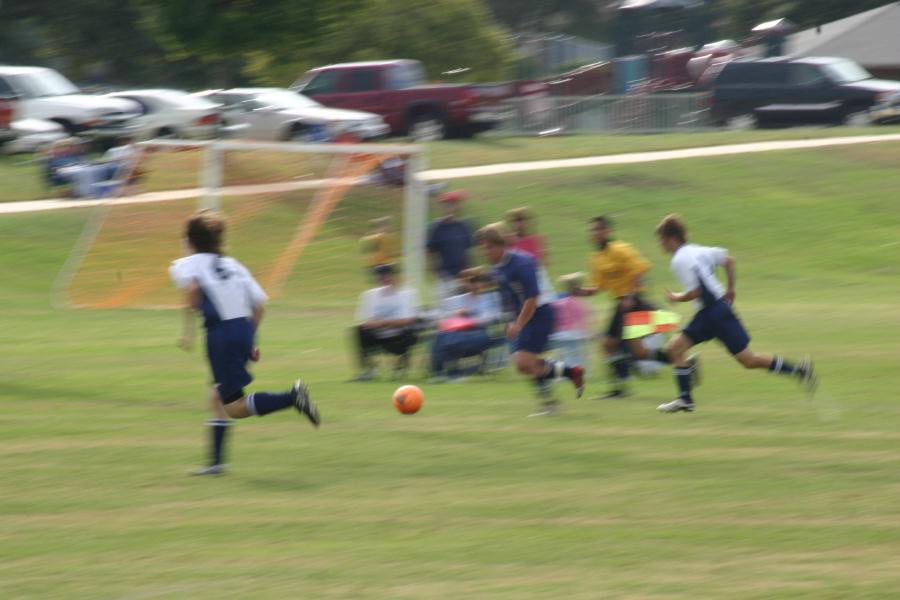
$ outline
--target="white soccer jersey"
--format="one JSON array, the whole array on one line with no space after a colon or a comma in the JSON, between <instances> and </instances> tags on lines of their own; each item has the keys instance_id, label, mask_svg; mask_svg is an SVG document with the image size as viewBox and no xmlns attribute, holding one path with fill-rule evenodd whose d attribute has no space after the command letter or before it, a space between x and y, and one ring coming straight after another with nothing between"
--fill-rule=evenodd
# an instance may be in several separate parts
<instances>
[{"instance_id":1,"label":"white soccer jersey","mask_svg":"<svg viewBox=\"0 0 900 600\"><path fill-rule=\"evenodd\" d=\"M728 255L726 249L715 247L709 247L692 244L684 244L676 251L672 258L670 268L683 287L683 291L688 292L701 287L701 295L695 303L700 306L706 306L722 298L725 293L725 288L715 275L716 268L725 264L725 260Z\"/></svg>"},{"instance_id":2,"label":"white soccer jersey","mask_svg":"<svg viewBox=\"0 0 900 600\"><path fill-rule=\"evenodd\" d=\"M418 295L415 289L409 287L383 286L364 291L360 297L356 317L358 323L376 320L396 320L413 318L418 315L419 307ZM376 337L391 337L400 333L401 329L392 328L376 330Z\"/></svg>"},{"instance_id":3,"label":"white soccer jersey","mask_svg":"<svg viewBox=\"0 0 900 600\"><path fill-rule=\"evenodd\" d=\"M263 304L268 298L247 268L234 258L221 256L210 253L198 253L174 261L170 268L170 275L177 286L182 289L187 288L193 281L198 283L209 305L205 301L203 309L208 323L252 316L254 308ZM211 308L214 314L209 314Z\"/></svg>"}]
</instances>

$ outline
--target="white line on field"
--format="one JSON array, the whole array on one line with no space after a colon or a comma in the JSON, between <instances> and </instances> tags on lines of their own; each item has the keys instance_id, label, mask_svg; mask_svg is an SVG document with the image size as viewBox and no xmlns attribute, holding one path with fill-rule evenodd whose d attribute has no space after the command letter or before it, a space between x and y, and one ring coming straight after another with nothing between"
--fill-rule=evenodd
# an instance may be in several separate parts
<instances>
[{"instance_id":1,"label":"white line on field","mask_svg":"<svg viewBox=\"0 0 900 600\"><path fill-rule=\"evenodd\" d=\"M800 140L794 140L750 143L599 156L496 164L423 171L421 176L425 181L446 180L473 177L566 168L644 163L671 160L835 146L900 141L900 134L889 134ZM89 207L105 203L109 200L83 200L50 199L46 200L0 203L0 214L6 214ZM303 189L316 189L332 183L332 178L305 181L225 187L218 190L218 195L225 196L264 194ZM196 198L205 193L201 188L163 192L153 192L115 199L116 204L134 204Z\"/></svg>"}]
</instances>

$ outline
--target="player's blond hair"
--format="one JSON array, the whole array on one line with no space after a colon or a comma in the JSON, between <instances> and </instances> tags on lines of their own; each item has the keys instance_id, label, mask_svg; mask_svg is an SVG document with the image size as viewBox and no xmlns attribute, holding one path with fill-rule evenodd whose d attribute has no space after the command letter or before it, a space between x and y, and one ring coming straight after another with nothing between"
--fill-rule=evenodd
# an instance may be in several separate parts
<instances>
[{"instance_id":1,"label":"player's blond hair","mask_svg":"<svg viewBox=\"0 0 900 600\"><path fill-rule=\"evenodd\" d=\"M655 229L656 235L662 238L674 238L683 243L687 242L687 229L681 215L673 213L665 216Z\"/></svg>"},{"instance_id":2,"label":"player's blond hair","mask_svg":"<svg viewBox=\"0 0 900 600\"><path fill-rule=\"evenodd\" d=\"M496 222L480 228L476 233L475 238L476 243L483 243L493 245L507 246L509 241L509 232L504 222Z\"/></svg>"}]
</instances>

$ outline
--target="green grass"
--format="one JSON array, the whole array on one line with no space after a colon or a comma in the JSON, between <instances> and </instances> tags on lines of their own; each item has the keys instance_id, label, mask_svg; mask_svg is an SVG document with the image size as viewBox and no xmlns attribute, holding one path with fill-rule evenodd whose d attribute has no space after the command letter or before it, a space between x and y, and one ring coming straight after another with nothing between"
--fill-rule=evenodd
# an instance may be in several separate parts
<instances>
[{"instance_id":1,"label":"green grass","mask_svg":"<svg viewBox=\"0 0 900 600\"><path fill-rule=\"evenodd\" d=\"M0 387L0 598L384 598L505 598L803 599L890 598L900 586L900 511L897 467L900 457L897 352L900 226L895 197L900 181L900 143L467 179L474 219L485 223L513 205L532 205L551 243L553 275L583 268L587 217L601 212L616 215L621 238L634 242L654 263L654 293L673 283L651 234L660 216L675 209L685 215L697 242L727 246L738 260L738 306L759 350L816 354L824 380L817 401L808 403L792 381L740 370L715 344L702 348L706 374L694 415L658 415L653 407L673 394L670 376L637 384L634 397L621 402L568 401L566 415L550 421L524 418L533 405L530 388L510 371L483 381L425 387L426 406L416 417L398 416L389 405L394 383L341 384L351 371L345 328L352 318L353 295L362 288L355 243L330 261L345 272L346 297L310 317L307 305L317 283L294 278L284 299L273 302L262 331L263 360L255 370L259 389L282 387L299 373L310 379L326 422L317 432L291 413L240 422L232 433L230 476L200 481L183 474L204 455L204 366L200 352L186 355L174 349L178 314L153 310L68 311L49 308L50 284L85 222L85 211L0 216L3 383ZM592 391L604 386L596 363ZM597 311L605 318L607 300L596 300Z\"/></svg>"},{"instance_id":2,"label":"green grass","mask_svg":"<svg viewBox=\"0 0 900 600\"><path fill-rule=\"evenodd\" d=\"M879 126L863 128L807 128L776 130L726 131L644 135L584 135L541 138L533 137L504 137L483 135L471 140L444 141L428 144L428 168L448 168L496 163L615 154L754 142L900 133L900 126ZM0 156L0 202L42 199L59 193L44 186L39 165L28 155ZM157 182L143 187L149 191L197 186L197 158L189 153L162 157L164 161L178 160L178 169L161 169L159 164L150 168L158 174ZM253 183L260 177L271 175L277 178L283 177L282 157L266 156L269 165L254 163L246 175L233 169L229 172L237 177L227 184ZM292 177L296 175L297 165L289 162L287 172ZM386 143L396 143L403 140L391 139ZM186 161L190 166L188 171L184 165Z\"/></svg>"},{"instance_id":3,"label":"green grass","mask_svg":"<svg viewBox=\"0 0 900 600\"><path fill-rule=\"evenodd\" d=\"M48 197L52 194L44 183L43 176L40 166L32 155L6 155L0 154L0 202L31 200Z\"/></svg>"},{"instance_id":4,"label":"green grass","mask_svg":"<svg viewBox=\"0 0 900 600\"><path fill-rule=\"evenodd\" d=\"M732 144L785 140L796 140L864 135L900 134L900 126L861 128L803 128L772 130L746 130L644 135L578 135L554 137L504 137L484 135L471 140L445 141L430 144L428 151L429 168L447 168L508 162L582 157Z\"/></svg>"}]
</instances>

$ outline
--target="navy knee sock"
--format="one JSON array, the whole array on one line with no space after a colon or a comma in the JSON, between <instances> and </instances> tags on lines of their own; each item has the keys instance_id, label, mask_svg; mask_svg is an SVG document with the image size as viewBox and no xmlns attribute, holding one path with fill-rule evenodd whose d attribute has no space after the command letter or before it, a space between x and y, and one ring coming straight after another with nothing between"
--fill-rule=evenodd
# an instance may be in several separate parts
<instances>
[{"instance_id":1,"label":"navy knee sock","mask_svg":"<svg viewBox=\"0 0 900 600\"><path fill-rule=\"evenodd\" d=\"M771 364L769 365L768 370L773 373L779 374L792 375L803 374L802 369L795 365L788 362L781 356L775 355Z\"/></svg>"},{"instance_id":2,"label":"navy knee sock","mask_svg":"<svg viewBox=\"0 0 900 600\"><path fill-rule=\"evenodd\" d=\"M679 398L689 401L692 401L691 394L691 385L690 380L692 372L692 368L682 368L676 367L674 370L679 391Z\"/></svg>"},{"instance_id":3,"label":"navy knee sock","mask_svg":"<svg viewBox=\"0 0 900 600\"><path fill-rule=\"evenodd\" d=\"M250 395L247 400L247 406L250 413L260 416L263 416L289 407L293 405L293 395L290 391L276 393L268 392L255 392Z\"/></svg>"},{"instance_id":4,"label":"navy knee sock","mask_svg":"<svg viewBox=\"0 0 900 600\"><path fill-rule=\"evenodd\" d=\"M227 419L212 419L207 422L211 429L211 448L210 465L217 465L222 464L224 445L227 431L231 421Z\"/></svg>"}]
</instances>

